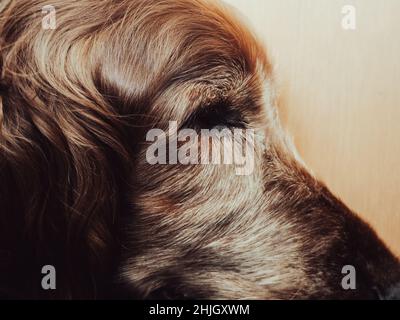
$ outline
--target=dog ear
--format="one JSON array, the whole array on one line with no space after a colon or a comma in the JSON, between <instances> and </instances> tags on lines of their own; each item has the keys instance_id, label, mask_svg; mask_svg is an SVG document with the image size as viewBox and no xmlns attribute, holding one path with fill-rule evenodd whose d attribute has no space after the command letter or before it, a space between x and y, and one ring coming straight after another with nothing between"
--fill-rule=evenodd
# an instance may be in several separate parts
<instances>
[{"instance_id":1,"label":"dog ear","mask_svg":"<svg viewBox=\"0 0 400 320\"><path fill-rule=\"evenodd\" d=\"M5 11L0 26L1 41L0 146L0 206L2 210L0 218L0 252L6 252L0 259L0 274L16 275L11 279L4 279L23 296L45 292L40 288L41 268L45 265L55 265L57 272L57 289L54 294L60 297L92 297L101 284L99 280L111 268L119 213L121 203L123 167L129 156L122 139L123 125L111 107L95 92L90 77L91 72L81 56L70 56L70 49L83 50L73 39L66 41L48 32L36 28L39 22L29 1L23 1L14 12ZM74 70L63 68L63 59L75 59Z\"/></svg>"}]
</instances>

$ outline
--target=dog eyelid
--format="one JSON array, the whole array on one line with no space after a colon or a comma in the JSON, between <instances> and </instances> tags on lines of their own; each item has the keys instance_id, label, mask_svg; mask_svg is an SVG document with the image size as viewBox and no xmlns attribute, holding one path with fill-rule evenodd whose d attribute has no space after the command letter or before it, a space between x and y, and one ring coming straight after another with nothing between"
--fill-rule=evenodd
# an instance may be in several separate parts
<instances>
[{"instance_id":1,"label":"dog eyelid","mask_svg":"<svg viewBox=\"0 0 400 320\"><path fill-rule=\"evenodd\" d=\"M246 122L243 118L240 112L231 106L225 104L221 104L223 105L207 106L195 111L184 122L184 127L188 128L203 129L211 129L217 127L221 127L233 129L235 128L239 128L243 129L247 127Z\"/></svg>"}]
</instances>

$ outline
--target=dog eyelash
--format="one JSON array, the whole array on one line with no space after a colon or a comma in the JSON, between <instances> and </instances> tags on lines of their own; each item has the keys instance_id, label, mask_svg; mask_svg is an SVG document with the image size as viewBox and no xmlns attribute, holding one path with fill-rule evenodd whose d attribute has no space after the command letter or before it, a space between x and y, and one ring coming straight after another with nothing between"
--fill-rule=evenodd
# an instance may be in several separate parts
<instances>
[{"instance_id":1,"label":"dog eyelash","mask_svg":"<svg viewBox=\"0 0 400 320\"><path fill-rule=\"evenodd\" d=\"M198 110L188 117L184 123L183 127L187 128L204 129L212 129L216 127L223 127L232 129L236 128L245 129L247 125L239 111L238 111L232 107L224 105L216 105L214 106L206 107Z\"/></svg>"}]
</instances>

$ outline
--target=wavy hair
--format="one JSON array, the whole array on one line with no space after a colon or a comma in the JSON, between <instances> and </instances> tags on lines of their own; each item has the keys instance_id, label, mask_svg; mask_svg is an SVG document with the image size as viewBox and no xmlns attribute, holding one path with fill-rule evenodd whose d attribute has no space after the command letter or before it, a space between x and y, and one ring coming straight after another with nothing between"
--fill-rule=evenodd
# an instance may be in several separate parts
<instances>
[{"instance_id":1,"label":"wavy hair","mask_svg":"<svg viewBox=\"0 0 400 320\"><path fill-rule=\"evenodd\" d=\"M57 10L57 30L44 30L41 25L43 17L40 10L47 2L42 0L3 0L1 5L0 34L0 203L1 210L0 241L0 292L15 292L14 296L46 296L45 292L35 289L40 281L40 268L44 265L55 265L58 273L58 292L61 297L96 297L109 284L102 281L114 269L119 249L119 222L127 207L123 194L129 183L125 180L135 153L135 134L132 127L141 127L146 120L151 127L152 118L145 109L167 85L187 79L204 71L202 67L218 66L224 58L236 69L252 60L255 55L265 59L262 50L249 41L250 35L225 18L225 14L211 2L193 0L159 1L96 0L74 1L55 0L51 3ZM235 61L230 57L241 57L232 42L239 43L248 56L248 61ZM208 37L196 46L191 45L198 34L219 33L220 37ZM188 21L187 17L191 10L208 13L196 21ZM194 57L202 63L190 65ZM211 55L218 57L213 61L207 60Z\"/></svg>"}]
</instances>

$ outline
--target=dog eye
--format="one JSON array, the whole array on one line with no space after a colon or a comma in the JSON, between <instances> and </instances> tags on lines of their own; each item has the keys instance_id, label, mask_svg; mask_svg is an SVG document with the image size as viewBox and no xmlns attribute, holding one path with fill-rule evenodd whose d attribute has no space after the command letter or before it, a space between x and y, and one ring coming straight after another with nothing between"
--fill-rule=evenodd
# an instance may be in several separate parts
<instances>
[{"instance_id":1,"label":"dog eye","mask_svg":"<svg viewBox=\"0 0 400 320\"><path fill-rule=\"evenodd\" d=\"M243 118L240 112L236 109L228 104L219 103L204 107L203 107L192 114L190 116L184 123L185 128L204 129L212 129L216 127L239 128L246 129L246 123Z\"/></svg>"}]
</instances>

